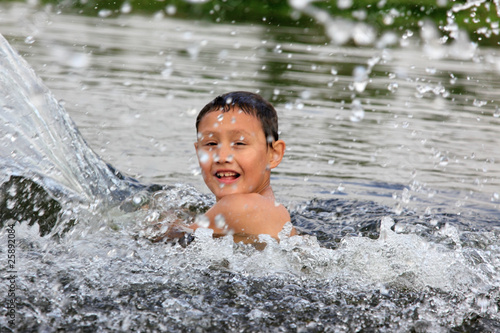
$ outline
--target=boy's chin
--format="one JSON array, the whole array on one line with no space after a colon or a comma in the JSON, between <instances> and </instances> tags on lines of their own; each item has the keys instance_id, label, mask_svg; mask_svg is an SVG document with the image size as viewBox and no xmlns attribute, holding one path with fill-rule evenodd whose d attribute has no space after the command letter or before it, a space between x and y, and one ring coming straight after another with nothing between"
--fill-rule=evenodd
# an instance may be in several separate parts
<instances>
[{"instance_id":1,"label":"boy's chin","mask_svg":"<svg viewBox=\"0 0 500 333\"><path fill-rule=\"evenodd\" d=\"M221 199L222 198L230 195L241 194L247 194L251 192L249 191L244 191L237 188L236 189L232 189L226 188L228 189L222 188L224 189L219 189L216 191L211 191L216 195L217 199Z\"/></svg>"}]
</instances>

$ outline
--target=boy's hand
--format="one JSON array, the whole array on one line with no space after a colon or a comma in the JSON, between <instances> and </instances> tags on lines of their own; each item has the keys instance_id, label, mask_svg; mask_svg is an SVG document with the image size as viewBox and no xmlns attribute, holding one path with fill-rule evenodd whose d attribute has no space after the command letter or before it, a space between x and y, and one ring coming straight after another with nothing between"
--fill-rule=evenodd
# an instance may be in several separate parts
<instances>
[{"instance_id":1,"label":"boy's hand","mask_svg":"<svg viewBox=\"0 0 500 333\"><path fill-rule=\"evenodd\" d=\"M193 239L192 232L193 234L193 230L183 225L176 221L170 224L165 232L160 233L150 239L154 242L166 241L171 241L176 240L184 247L188 245Z\"/></svg>"}]
</instances>

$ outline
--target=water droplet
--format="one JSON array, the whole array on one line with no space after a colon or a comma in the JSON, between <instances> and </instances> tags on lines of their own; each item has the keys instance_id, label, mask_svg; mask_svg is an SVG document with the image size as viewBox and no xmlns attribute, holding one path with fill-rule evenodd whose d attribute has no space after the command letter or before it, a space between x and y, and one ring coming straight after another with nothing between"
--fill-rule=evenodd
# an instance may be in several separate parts
<instances>
[{"instance_id":1,"label":"water droplet","mask_svg":"<svg viewBox=\"0 0 500 333\"><path fill-rule=\"evenodd\" d=\"M109 17L111 14L112 16L112 10L106 9L102 9L98 12L98 16L102 18Z\"/></svg>"},{"instance_id":2,"label":"water droplet","mask_svg":"<svg viewBox=\"0 0 500 333\"><path fill-rule=\"evenodd\" d=\"M140 204L142 200L141 196L137 195L133 197L133 202L138 205Z\"/></svg>"},{"instance_id":3,"label":"water droplet","mask_svg":"<svg viewBox=\"0 0 500 333\"><path fill-rule=\"evenodd\" d=\"M449 162L449 158L447 156L443 156L440 158L439 165L442 166L447 166Z\"/></svg>"},{"instance_id":4,"label":"water droplet","mask_svg":"<svg viewBox=\"0 0 500 333\"><path fill-rule=\"evenodd\" d=\"M12 185L8 190L8 192L9 196L14 197L16 196L17 192L17 187L16 185Z\"/></svg>"},{"instance_id":5,"label":"water droplet","mask_svg":"<svg viewBox=\"0 0 500 333\"><path fill-rule=\"evenodd\" d=\"M341 19L331 20L325 21L326 31L331 40L333 44L338 45L342 45L346 43L350 40L354 26L353 22L349 20Z\"/></svg>"},{"instance_id":6,"label":"water droplet","mask_svg":"<svg viewBox=\"0 0 500 333\"><path fill-rule=\"evenodd\" d=\"M201 4L206 3L210 0L186 0L184 1L190 3L195 4ZM217 11L221 9L217 6L218 7L213 6L215 7Z\"/></svg>"},{"instance_id":7,"label":"water droplet","mask_svg":"<svg viewBox=\"0 0 500 333\"><path fill-rule=\"evenodd\" d=\"M189 46L187 49L186 49L189 55L191 60L195 60L197 59L200 52L200 48L199 45L195 45L197 44Z\"/></svg>"},{"instance_id":8,"label":"water droplet","mask_svg":"<svg viewBox=\"0 0 500 333\"><path fill-rule=\"evenodd\" d=\"M391 93L395 93L398 89L399 86L397 82L391 82L390 84L389 82L388 89Z\"/></svg>"},{"instance_id":9,"label":"water droplet","mask_svg":"<svg viewBox=\"0 0 500 333\"><path fill-rule=\"evenodd\" d=\"M1 109L2 112L8 112L10 113L14 111L14 108L10 106L6 105L3 105L3 107Z\"/></svg>"},{"instance_id":10,"label":"water droplet","mask_svg":"<svg viewBox=\"0 0 500 333\"><path fill-rule=\"evenodd\" d=\"M161 75L165 78L169 77L173 72L173 68L171 67L169 67L165 69L161 72Z\"/></svg>"},{"instance_id":11,"label":"water droplet","mask_svg":"<svg viewBox=\"0 0 500 333\"><path fill-rule=\"evenodd\" d=\"M452 74L450 74L450 84L452 85L456 84L457 80L457 78Z\"/></svg>"},{"instance_id":12,"label":"water droplet","mask_svg":"<svg viewBox=\"0 0 500 333\"><path fill-rule=\"evenodd\" d=\"M168 13L166 14L171 16L176 14L177 9L175 5L168 5L167 7L166 5L165 12Z\"/></svg>"},{"instance_id":13,"label":"water droplet","mask_svg":"<svg viewBox=\"0 0 500 333\"><path fill-rule=\"evenodd\" d=\"M354 42L358 45L368 45L372 44L375 40L377 35L376 31L374 27L365 23L357 23L354 27L354 29L352 33Z\"/></svg>"},{"instance_id":14,"label":"water droplet","mask_svg":"<svg viewBox=\"0 0 500 333\"><path fill-rule=\"evenodd\" d=\"M309 99L311 96L311 92L309 90L305 90L301 92L301 98L304 99Z\"/></svg>"},{"instance_id":15,"label":"water droplet","mask_svg":"<svg viewBox=\"0 0 500 333\"><path fill-rule=\"evenodd\" d=\"M208 228L210 225L210 221L208 217L206 215L202 214L197 216L196 215L195 222L199 227L204 228Z\"/></svg>"},{"instance_id":16,"label":"water droplet","mask_svg":"<svg viewBox=\"0 0 500 333\"><path fill-rule=\"evenodd\" d=\"M360 10L353 10L352 13L352 17L360 21L364 21L367 17L367 11L363 9L358 9Z\"/></svg>"},{"instance_id":17,"label":"water droplet","mask_svg":"<svg viewBox=\"0 0 500 333\"><path fill-rule=\"evenodd\" d=\"M7 206L6 204L7 209L12 210L16 205L16 200L14 200L8 199L7 202Z\"/></svg>"},{"instance_id":18,"label":"water droplet","mask_svg":"<svg viewBox=\"0 0 500 333\"><path fill-rule=\"evenodd\" d=\"M87 68L90 63L90 56L89 54L81 53L74 53L68 58L67 63L70 66L74 68Z\"/></svg>"},{"instance_id":19,"label":"water droplet","mask_svg":"<svg viewBox=\"0 0 500 333\"><path fill-rule=\"evenodd\" d=\"M411 196L410 191L406 188L404 188L402 194L401 199L403 203L408 204L410 202Z\"/></svg>"},{"instance_id":20,"label":"water droplet","mask_svg":"<svg viewBox=\"0 0 500 333\"><path fill-rule=\"evenodd\" d=\"M487 101L475 99L474 98L473 105L477 107L481 107L487 104Z\"/></svg>"},{"instance_id":21,"label":"water droplet","mask_svg":"<svg viewBox=\"0 0 500 333\"><path fill-rule=\"evenodd\" d=\"M432 67L428 67L425 69L426 73L431 74L436 74L436 68Z\"/></svg>"},{"instance_id":22,"label":"water droplet","mask_svg":"<svg viewBox=\"0 0 500 333\"><path fill-rule=\"evenodd\" d=\"M289 2L290 6L298 10L301 10L308 6L311 0L289 0Z\"/></svg>"},{"instance_id":23,"label":"water droplet","mask_svg":"<svg viewBox=\"0 0 500 333\"><path fill-rule=\"evenodd\" d=\"M329 161L328 159L328 164L331 165L332 165L336 162L335 161L334 159L330 159Z\"/></svg>"},{"instance_id":24,"label":"water droplet","mask_svg":"<svg viewBox=\"0 0 500 333\"><path fill-rule=\"evenodd\" d=\"M358 92L363 92L365 89L368 82L368 72L366 68L362 66L356 66L353 71L353 79L354 77L353 88Z\"/></svg>"},{"instance_id":25,"label":"water droplet","mask_svg":"<svg viewBox=\"0 0 500 333\"><path fill-rule=\"evenodd\" d=\"M191 173L193 176L197 176L201 174L201 168L199 167L193 167L191 171Z\"/></svg>"},{"instance_id":26,"label":"water droplet","mask_svg":"<svg viewBox=\"0 0 500 333\"><path fill-rule=\"evenodd\" d=\"M209 160L209 155L205 152L201 150L199 150L198 153L199 162L202 164L204 164L208 162Z\"/></svg>"},{"instance_id":27,"label":"water droplet","mask_svg":"<svg viewBox=\"0 0 500 333\"><path fill-rule=\"evenodd\" d=\"M351 113L350 120L353 122L357 122L361 121L364 117L365 116L365 112L361 103L358 99L356 99L352 101L351 108L352 112Z\"/></svg>"},{"instance_id":28,"label":"water droplet","mask_svg":"<svg viewBox=\"0 0 500 333\"><path fill-rule=\"evenodd\" d=\"M225 115L221 114L217 116L217 120L220 122L223 120L224 116Z\"/></svg>"},{"instance_id":29,"label":"water droplet","mask_svg":"<svg viewBox=\"0 0 500 333\"><path fill-rule=\"evenodd\" d=\"M224 216L222 214L218 214L215 218L215 225L217 228L224 229L226 226L226 224Z\"/></svg>"},{"instance_id":30,"label":"water droplet","mask_svg":"<svg viewBox=\"0 0 500 333\"><path fill-rule=\"evenodd\" d=\"M500 116L500 109L497 105L493 114L493 115L495 118L499 118Z\"/></svg>"},{"instance_id":31,"label":"water droplet","mask_svg":"<svg viewBox=\"0 0 500 333\"><path fill-rule=\"evenodd\" d=\"M35 41L34 36L27 36L24 41L27 44L33 44Z\"/></svg>"},{"instance_id":32,"label":"water droplet","mask_svg":"<svg viewBox=\"0 0 500 333\"><path fill-rule=\"evenodd\" d=\"M132 11L132 7L130 3L128 2L124 2L121 7L120 11L124 14L128 14Z\"/></svg>"},{"instance_id":33,"label":"water droplet","mask_svg":"<svg viewBox=\"0 0 500 333\"><path fill-rule=\"evenodd\" d=\"M337 0L337 7L340 9L347 9L351 8L353 4L353 0Z\"/></svg>"},{"instance_id":34,"label":"water droplet","mask_svg":"<svg viewBox=\"0 0 500 333\"><path fill-rule=\"evenodd\" d=\"M383 18L383 23L386 25L391 25L393 24L395 20L395 16L393 14L389 12L390 13L385 14Z\"/></svg>"},{"instance_id":35,"label":"water droplet","mask_svg":"<svg viewBox=\"0 0 500 333\"><path fill-rule=\"evenodd\" d=\"M385 31L379 39L376 44L377 48L381 49L385 48L389 46L395 45L398 43L399 37L395 32L389 31Z\"/></svg>"}]
</instances>

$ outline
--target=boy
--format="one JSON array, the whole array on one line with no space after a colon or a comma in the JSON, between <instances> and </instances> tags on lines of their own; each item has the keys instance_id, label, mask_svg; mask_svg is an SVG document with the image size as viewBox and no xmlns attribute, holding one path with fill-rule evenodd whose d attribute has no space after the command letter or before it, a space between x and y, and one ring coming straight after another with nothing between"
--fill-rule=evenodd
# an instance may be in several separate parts
<instances>
[{"instance_id":1,"label":"boy","mask_svg":"<svg viewBox=\"0 0 500 333\"><path fill-rule=\"evenodd\" d=\"M270 183L270 171L278 166L284 156L285 142L278 139L278 118L274 107L260 96L249 92L237 91L219 96L205 106L199 113L196 121L197 139L195 146L203 178L207 186L216 197L216 204L201 217L202 221L189 226L193 230L201 226L214 229L214 236L221 236L232 233L235 242L243 241L248 243L255 242L260 234L268 234L276 239L286 222L290 222L290 215L283 205L276 203ZM291 235L297 234L293 228Z\"/></svg>"}]
</instances>

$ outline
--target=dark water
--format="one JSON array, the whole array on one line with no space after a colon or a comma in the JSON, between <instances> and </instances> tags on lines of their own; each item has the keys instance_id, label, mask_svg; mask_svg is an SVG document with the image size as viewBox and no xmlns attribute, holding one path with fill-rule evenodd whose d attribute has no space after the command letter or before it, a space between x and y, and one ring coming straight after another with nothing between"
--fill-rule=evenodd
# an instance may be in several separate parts
<instances>
[{"instance_id":1,"label":"dark water","mask_svg":"<svg viewBox=\"0 0 500 333\"><path fill-rule=\"evenodd\" d=\"M429 21L413 33L396 36L376 34L364 45L354 45L370 34L370 26L326 20L324 26L337 27L328 35L319 30L244 24L217 24L158 16L83 17L17 4L0 6L0 31L45 82L41 83L25 63L2 42L0 114L1 214L4 227L0 233L4 245L13 229L16 237L16 318L13 326L3 314L0 323L8 331L188 331L309 332L396 331L431 332L499 331L500 265L498 135L499 117L497 100L499 61L497 48L478 47L462 35L446 45L439 42L439 32ZM264 251L233 243L230 237L215 240L201 229L189 246L149 242L152 224L181 217L189 220L213 203L203 186L194 155L194 119L198 109L220 92L240 89L257 91L274 102L279 112L282 136L288 147L286 158L271 180L279 198L291 211L292 223L306 235L269 242ZM1 246L2 276L8 276L7 246ZM0 294L8 298L9 283L0 284ZM335 44L347 34L351 42ZM136 209L147 202L149 209Z\"/></svg>"}]
</instances>

